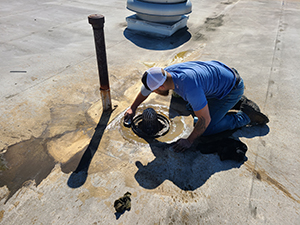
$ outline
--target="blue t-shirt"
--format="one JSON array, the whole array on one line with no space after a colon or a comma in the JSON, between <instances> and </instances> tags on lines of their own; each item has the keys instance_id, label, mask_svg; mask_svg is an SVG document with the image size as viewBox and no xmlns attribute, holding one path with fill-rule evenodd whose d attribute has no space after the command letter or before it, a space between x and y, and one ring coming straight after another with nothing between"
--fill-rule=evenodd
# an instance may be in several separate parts
<instances>
[{"instance_id":1,"label":"blue t-shirt","mask_svg":"<svg viewBox=\"0 0 300 225\"><path fill-rule=\"evenodd\" d=\"M172 65L165 68L165 70L171 74L175 87L174 91L178 94L185 100L189 102L193 108L194 111L197 111L203 108L207 103L207 99L214 98L221 99L229 93L232 89L234 87L236 78L234 74L231 69L224 64L220 62L216 61L208 61L204 62L198 61L191 61Z\"/></svg>"}]
</instances>

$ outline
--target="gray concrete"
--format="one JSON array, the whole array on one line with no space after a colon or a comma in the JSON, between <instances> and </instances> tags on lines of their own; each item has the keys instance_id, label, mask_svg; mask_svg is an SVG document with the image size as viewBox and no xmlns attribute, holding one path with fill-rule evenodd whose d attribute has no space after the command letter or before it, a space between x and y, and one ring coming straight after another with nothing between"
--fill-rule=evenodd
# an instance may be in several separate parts
<instances>
[{"instance_id":1,"label":"gray concrete","mask_svg":"<svg viewBox=\"0 0 300 225\"><path fill-rule=\"evenodd\" d=\"M300 96L298 79L300 51L300 1L248 0L217 1L213 0L192 1L193 9L188 22L188 30L168 39L152 39L137 35L127 30L125 18L133 13L125 9L126 1L117 0L105 1L86 0L29 1L2 0L0 10L0 65L1 69L0 110L0 148L1 152L0 171L0 224L300 224L300 189L299 124ZM124 130L121 124L122 115L137 93L141 85L139 80L143 71L152 66L166 66L177 62L212 59L219 60L238 69L246 84L246 95L258 103L262 110L270 119L268 126L243 128L233 134L248 145L247 161L239 164L231 161L221 162L216 154L206 155L193 151L176 154L162 143L147 143L138 139L130 140L124 138ZM96 13L105 15L105 32L112 101L116 109L110 114L102 114L92 29L87 20L87 16ZM92 145L98 147L88 169L88 175L73 173L92 139ZM121 215L115 213L113 202L128 191L132 193L132 209ZM145 104L166 110L170 104L170 99L153 95ZM185 130L181 129L179 135L186 136L192 125L191 116L183 118L188 125ZM170 142L179 137L170 137L160 142Z\"/></svg>"}]
</instances>

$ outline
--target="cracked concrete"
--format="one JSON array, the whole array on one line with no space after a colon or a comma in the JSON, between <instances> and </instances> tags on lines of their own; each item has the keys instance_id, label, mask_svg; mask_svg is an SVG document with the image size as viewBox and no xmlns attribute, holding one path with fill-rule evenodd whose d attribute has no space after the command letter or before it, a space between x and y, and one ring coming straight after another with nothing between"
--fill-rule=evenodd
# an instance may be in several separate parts
<instances>
[{"instance_id":1,"label":"cracked concrete","mask_svg":"<svg viewBox=\"0 0 300 225\"><path fill-rule=\"evenodd\" d=\"M267 0L257 1L241 0L225 1L192 1L193 10L188 21L188 28L169 38L154 38L134 33L126 28L125 18L133 13L126 9L126 1L117 0L105 1L69 1L63 0L38 2L30 0L25 3L3 0L0 11L0 64L1 68L0 111L0 224L299 224L300 200L299 116L300 105L297 101L300 97L298 75L300 11L300 0L276 1ZM181 135L187 135L192 126L193 118L183 111L186 105L152 94L144 106L160 107L166 113L172 114L174 109L182 116L174 115L175 125L181 117L184 125L176 127L175 134L149 143L129 133L122 125L122 115L140 89L140 78L144 70L153 66L165 66L189 60L219 60L237 69L245 81L247 97L255 101L271 121L266 127L246 127L235 132L233 136L242 140L248 147L246 162L221 161L215 154L202 154L196 149L183 153L174 153L167 144ZM103 14L105 18L104 28L112 102L114 111L103 115L101 103L92 29L87 20L88 14ZM127 192L131 192L132 208L122 214L115 213L113 202Z\"/></svg>"}]
</instances>

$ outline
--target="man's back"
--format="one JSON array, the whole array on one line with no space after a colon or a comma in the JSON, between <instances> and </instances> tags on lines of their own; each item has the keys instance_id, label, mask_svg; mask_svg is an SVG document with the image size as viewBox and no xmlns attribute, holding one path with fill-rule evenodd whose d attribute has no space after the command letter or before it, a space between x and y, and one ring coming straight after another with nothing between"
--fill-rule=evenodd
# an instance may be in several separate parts
<instances>
[{"instance_id":1,"label":"man's back","mask_svg":"<svg viewBox=\"0 0 300 225\"><path fill-rule=\"evenodd\" d=\"M231 69L224 64L216 61L209 61L205 62L197 61L191 61L172 65L165 68L165 70L171 74L175 87L174 91L182 97L191 104L194 110L199 110L203 108L207 103L207 99L214 98L221 99L229 93L233 87L235 83L235 76Z\"/></svg>"}]
</instances>

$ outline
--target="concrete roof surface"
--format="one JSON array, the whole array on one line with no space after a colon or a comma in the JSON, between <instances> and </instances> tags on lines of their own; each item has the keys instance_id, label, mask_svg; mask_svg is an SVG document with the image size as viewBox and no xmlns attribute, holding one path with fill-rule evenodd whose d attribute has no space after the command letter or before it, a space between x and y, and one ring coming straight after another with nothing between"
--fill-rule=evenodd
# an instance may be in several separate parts
<instances>
[{"instance_id":1,"label":"concrete roof surface","mask_svg":"<svg viewBox=\"0 0 300 225\"><path fill-rule=\"evenodd\" d=\"M126 29L126 17L134 13L126 9L126 0L78 0L28 1L2 0L0 10L0 86L0 224L152 224L299 224L300 218L300 128L299 78L300 40L300 0L212 0L192 1L192 12L189 16L187 29L181 30L170 37L153 37ZM237 69L246 84L245 95L258 104L262 112L267 115L270 121L266 126L245 127L233 133L233 137L238 138L248 146L246 162L223 161L215 154L201 154L196 147L183 153L174 153L168 144L189 134L193 126L193 118L186 113L185 105L177 99L152 94L140 108L152 107L170 117L174 127L170 133L154 142L139 138L122 125L122 116L140 90L142 72L153 66L165 67L172 64L192 60L218 60ZM103 112L99 88L99 81L93 31L87 19L90 14L101 14L105 16L104 30L111 96L113 112ZM121 213L115 213L114 202L127 192L131 192L131 209Z\"/></svg>"}]
</instances>

